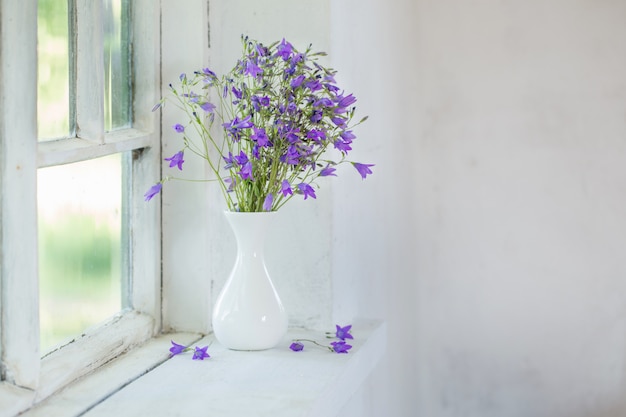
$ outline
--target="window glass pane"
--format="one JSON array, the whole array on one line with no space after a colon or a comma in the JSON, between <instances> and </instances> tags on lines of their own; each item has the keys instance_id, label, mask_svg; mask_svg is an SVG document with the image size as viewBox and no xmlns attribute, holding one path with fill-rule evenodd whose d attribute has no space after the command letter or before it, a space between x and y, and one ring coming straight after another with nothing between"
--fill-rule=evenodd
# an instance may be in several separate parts
<instances>
[{"instance_id":1,"label":"window glass pane","mask_svg":"<svg viewBox=\"0 0 626 417\"><path fill-rule=\"evenodd\" d=\"M67 0L38 0L38 137L43 140L70 136L69 115L68 22L68 7Z\"/></svg>"},{"instance_id":2,"label":"window glass pane","mask_svg":"<svg viewBox=\"0 0 626 417\"><path fill-rule=\"evenodd\" d=\"M103 0L104 30L104 49L105 83L104 105L105 113L105 130L109 131L130 126L130 95L129 44L128 15L129 11L128 0Z\"/></svg>"},{"instance_id":3,"label":"window glass pane","mask_svg":"<svg viewBox=\"0 0 626 417\"><path fill-rule=\"evenodd\" d=\"M39 252L41 344L42 352L81 334L85 329L106 319L121 309L122 249L125 245L121 241L122 215L122 157L118 154L83 162L39 169L38 175Z\"/></svg>"}]
</instances>

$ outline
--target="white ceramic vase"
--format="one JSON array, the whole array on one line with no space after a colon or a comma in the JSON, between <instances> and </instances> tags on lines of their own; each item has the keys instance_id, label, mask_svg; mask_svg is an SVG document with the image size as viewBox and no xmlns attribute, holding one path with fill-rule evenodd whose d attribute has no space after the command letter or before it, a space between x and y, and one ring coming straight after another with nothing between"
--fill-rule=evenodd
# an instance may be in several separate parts
<instances>
[{"instance_id":1,"label":"white ceramic vase","mask_svg":"<svg viewBox=\"0 0 626 417\"><path fill-rule=\"evenodd\" d=\"M217 300L213 310L212 321L213 330L216 338L223 346L235 350L262 350L274 347L281 341L287 330L288 321L286 312L266 268L264 257L265 238L270 225L277 213L271 212L242 213L226 211L225 215L235 235L237 243L237 254L235 264Z\"/></svg>"}]
</instances>

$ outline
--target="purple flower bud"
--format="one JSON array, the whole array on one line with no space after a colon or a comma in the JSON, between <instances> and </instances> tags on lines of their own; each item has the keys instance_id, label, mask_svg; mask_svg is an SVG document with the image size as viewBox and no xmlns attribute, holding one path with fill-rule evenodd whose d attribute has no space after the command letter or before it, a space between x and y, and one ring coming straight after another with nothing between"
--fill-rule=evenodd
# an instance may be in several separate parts
<instances>
[{"instance_id":1,"label":"purple flower bud","mask_svg":"<svg viewBox=\"0 0 626 417\"><path fill-rule=\"evenodd\" d=\"M272 207L273 200L273 196L270 192L265 199L264 201L263 208L264 211L271 211Z\"/></svg>"},{"instance_id":2,"label":"purple flower bud","mask_svg":"<svg viewBox=\"0 0 626 417\"><path fill-rule=\"evenodd\" d=\"M296 341L291 344L289 348L293 351L295 352L302 351L304 348L304 344L300 342Z\"/></svg>"}]
</instances>

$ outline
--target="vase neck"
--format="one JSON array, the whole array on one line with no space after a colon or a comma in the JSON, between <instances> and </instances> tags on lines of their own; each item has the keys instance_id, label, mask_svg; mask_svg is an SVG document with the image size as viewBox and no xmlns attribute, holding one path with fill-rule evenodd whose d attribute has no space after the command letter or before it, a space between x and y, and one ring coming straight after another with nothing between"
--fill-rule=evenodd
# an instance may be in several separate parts
<instances>
[{"instance_id":1,"label":"vase neck","mask_svg":"<svg viewBox=\"0 0 626 417\"><path fill-rule=\"evenodd\" d=\"M261 253L265 243L265 238L276 213L272 212L256 212L248 213L225 212L225 215L237 240L238 250L245 253L254 252Z\"/></svg>"}]
</instances>

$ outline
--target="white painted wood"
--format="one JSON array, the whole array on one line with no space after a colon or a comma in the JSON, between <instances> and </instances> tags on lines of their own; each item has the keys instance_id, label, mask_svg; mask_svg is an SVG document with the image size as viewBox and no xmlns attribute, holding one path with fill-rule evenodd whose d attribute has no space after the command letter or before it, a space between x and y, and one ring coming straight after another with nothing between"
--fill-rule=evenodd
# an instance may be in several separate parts
<instances>
[{"instance_id":1,"label":"white painted wood","mask_svg":"<svg viewBox=\"0 0 626 417\"><path fill-rule=\"evenodd\" d=\"M14 385L33 389L37 387L39 372L39 326L37 265L36 178L36 76L36 34L36 0L27 0L18 2L0 1L0 54L2 61L0 72L0 214L1 218L0 247L0 293L1 379Z\"/></svg>"},{"instance_id":2,"label":"white painted wood","mask_svg":"<svg viewBox=\"0 0 626 417\"><path fill-rule=\"evenodd\" d=\"M215 342L208 348L212 357L201 362L192 360L190 354L177 356L117 393L85 414L90 417L103 416L128 416L149 415L154 417L178 415L213 415L223 417L244 417L265 416L282 417L335 415L349 398L352 390L361 385L366 377L383 354L385 326L377 322L361 323L354 330L355 341L349 354L334 354L323 348L307 345L303 352L293 352L288 348L292 338L314 338L326 343L323 333L316 331L292 330L278 347L267 351L253 352L227 350ZM212 343L213 337L209 336L194 344L202 346Z\"/></svg>"},{"instance_id":3,"label":"white painted wood","mask_svg":"<svg viewBox=\"0 0 626 417\"><path fill-rule=\"evenodd\" d=\"M163 335L152 339L144 345L121 356L114 361L108 363L96 372L86 376L77 383L73 384L24 413L23 417L75 416L104 400L117 391L161 364L169 358L170 341L172 337L178 342L185 345L191 344L201 338L199 334L179 333L175 335Z\"/></svg>"},{"instance_id":4,"label":"white painted wood","mask_svg":"<svg viewBox=\"0 0 626 417\"><path fill-rule=\"evenodd\" d=\"M77 138L41 143L39 149L40 166L46 166L79 161L118 152L133 150L132 155L124 160L124 194L125 222L129 227L123 231L127 234L130 247L125 260L129 277L129 304L133 310L122 314L75 341L45 357L42 362L41 383L37 391L37 401L41 400L65 385L93 370L125 351L143 342L156 334L160 327L160 208L158 204L148 204L143 201L143 195L159 172L160 166L158 116L150 111L158 98L159 74L158 70L159 4L147 1L137 1L132 9L133 57L135 77L139 80L135 83L133 109L138 128L119 130L105 134L101 125L91 124L93 129L100 129L106 143L102 144L82 139L79 131ZM76 5L78 18L93 18L98 15L99 9L93 10L85 3ZM84 23L78 22L78 41L80 45L81 28ZM82 57L79 61L89 59Z\"/></svg>"},{"instance_id":5,"label":"white painted wood","mask_svg":"<svg viewBox=\"0 0 626 417\"><path fill-rule=\"evenodd\" d=\"M105 144L99 144L79 138L71 138L40 142L38 146L38 168L77 162L100 157L116 153L128 151L153 145L155 138L153 132L148 132L135 129L123 129L105 133Z\"/></svg>"},{"instance_id":6,"label":"white painted wood","mask_svg":"<svg viewBox=\"0 0 626 417\"><path fill-rule=\"evenodd\" d=\"M70 79L74 84L74 89L76 109L76 135L81 138L99 143L104 143L104 67L102 1L76 0L70 3L70 15L73 21L71 26L74 30L72 36L74 50L70 50L70 57L74 58Z\"/></svg>"},{"instance_id":7,"label":"white painted wood","mask_svg":"<svg viewBox=\"0 0 626 417\"><path fill-rule=\"evenodd\" d=\"M13 417L33 404L35 393L33 390L17 387L15 385L5 382L0 382L0 417Z\"/></svg>"},{"instance_id":8,"label":"white painted wood","mask_svg":"<svg viewBox=\"0 0 626 417\"><path fill-rule=\"evenodd\" d=\"M103 325L90 330L77 340L45 356L41 362L41 382L36 395L37 402L47 397L58 389L79 378L115 358L122 353L143 343L153 335L153 318L147 315L131 311L117 315Z\"/></svg>"},{"instance_id":9,"label":"white painted wood","mask_svg":"<svg viewBox=\"0 0 626 417\"><path fill-rule=\"evenodd\" d=\"M128 272L131 280L128 285L130 307L153 317L153 335L161 330L161 208L158 197L150 202L144 202L143 194L160 178L161 164L160 134L160 114L151 110L160 98L160 2L151 0L137 0L131 3L133 70L133 127L149 134L147 147L133 152L132 159L127 161L124 173L128 178L124 195L130 229L124 232L129 233L130 245Z\"/></svg>"},{"instance_id":10,"label":"white painted wood","mask_svg":"<svg viewBox=\"0 0 626 417\"><path fill-rule=\"evenodd\" d=\"M159 134L158 117L150 111L159 96L159 4L148 1L134 1L133 42L133 61L141 79L135 85L135 116L138 128L117 131L104 135L100 88L103 80L98 74L101 54L101 36L93 32L93 22L100 23L100 2L77 1L74 17L77 31L76 64L77 119L80 123L79 137L87 137L89 141L78 138L42 143L37 150L36 125L36 0L22 2L4 2L0 4L2 61L0 106L1 210L2 295L0 305L1 316L1 364L0 405L12 404L0 409L10 415L47 396L153 336L160 327L160 206L144 204L143 194L160 170ZM127 173L129 179L126 200L129 210L131 249L128 263L142 266L130 269L134 311L123 313L101 326L91 330L77 340L40 359L39 340L37 273L36 170L38 166L49 166L80 161L134 149Z\"/></svg>"},{"instance_id":11,"label":"white painted wood","mask_svg":"<svg viewBox=\"0 0 626 417\"><path fill-rule=\"evenodd\" d=\"M385 352L386 324L376 321L358 320L353 327L354 341L350 341L354 348L347 354L336 354L308 343L303 352L293 352L288 348L293 338L315 339L325 344L329 343L323 332L292 329L277 348L264 351L249 352L228 350L215 341L211 335L194 342L191 346L203 346L211 344L208 351L212 358L194 362L191 352L176 356L164 362L170 346L170 339L186 345L199 338L192 334L176 334L159 336L141 347L127 354L39 404L23 415L29 417L57 415L114 416L120 417L149 415L154 417L180 415L214 415L222 417L287 416L335 416L367 377Z\"/></svg>"}]
</instances>

